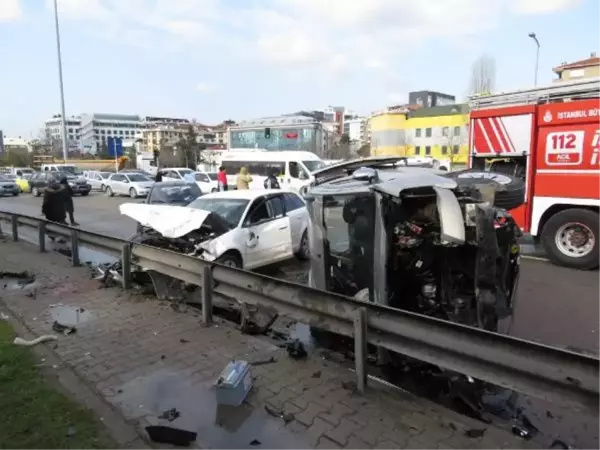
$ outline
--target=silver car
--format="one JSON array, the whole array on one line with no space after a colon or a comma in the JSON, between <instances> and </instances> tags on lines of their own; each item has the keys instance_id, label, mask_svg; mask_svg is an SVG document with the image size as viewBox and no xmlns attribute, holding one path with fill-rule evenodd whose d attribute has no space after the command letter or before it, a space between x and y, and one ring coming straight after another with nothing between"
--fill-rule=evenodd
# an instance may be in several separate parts
<instances>
[{"instance_id":1,"label":"silver car","mask_svg":"<svg viewBox=\"0 0 600 450\"><path fill-rule=\"evenodd\" d=\"M105 189L106 181L112 173L105 171L88 171L84 173L84 177L89 185L90 184L92 190L97 190L104 191Z\"/></svg>"},{"instance_id":2,"label":"silver car","mask_svg":"<svg viewBox=\"0 0 600 450\"><path fill-rule=\"evenodd\" d=\"M12 180L4 176L0 176L0 196L9 195L18 196L20 192L19 186Z\"/></svg>"},{"instance_id":3,"label":"silver car","mask_svg":"<svg viewBox=\"0 0 600 450\"><path fill-rule=\"evenodd\" d=\"M107 196L122 195L127 195L132 198L143 197L147 196L154 181L144 175L137 173L114 173L106 181L105 179L106 187L105 192Z\"/></svg>"}]
</instances>

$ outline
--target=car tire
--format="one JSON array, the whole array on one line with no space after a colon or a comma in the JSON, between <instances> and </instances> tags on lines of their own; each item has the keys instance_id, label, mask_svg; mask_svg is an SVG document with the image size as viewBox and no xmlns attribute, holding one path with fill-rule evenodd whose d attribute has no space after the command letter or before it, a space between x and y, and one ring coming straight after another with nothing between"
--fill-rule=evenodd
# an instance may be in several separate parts
<instances>
[{"instance_id":1,"label":"car tire","mask_svg":"<svg viewBox=\"0 0 600 450\"><path fill-rule=\"evenodd\" d=\"M244 268L243 267L243 263L240 257L236 254L232 252L227 252L216 259L215 262L228 267L232 267L240 269Z\"/></svg>"},{"instance_id":2,"label":"car tire","mask_svg":"<svg viewBox=\"0 0 600 450\"><path fill-rule=\"evenodd\" d=\"M19 196L20 192L21 191L16 191L18 192L14 192L13 195L13 196L17 197L15 196Z\"/></svg>"},{"instance_id":3,"label":"car tire","mask_svg":"<svg viewBox=\"0 0 600 450\"><path fill-rule=\"evenodd\" d=\"M106 195L113 198L114 194L110 186L107 186L105 192Z\"/></svg>"},{"instance_id":4,"label":"car tire","mask_svg":"<svg viewBox=\"0 0 600 450\"><path fill-rule=\"evenodd\" d=\"M134 199L138 197L137 191L136 191L134 187L130 188L129 193L130 198Z\"/></svg>"},{"instance_id":5,"label":"car tire","mask_svg":"<svg viewBox=\"0 0 600 450\"><path fill-rule=\"evenodd\" d=\"M543 227L541 234L541 242L551 262L558 265L584 270L591 270L599 267L599 238L598 234L600 223L598 212L581 208L572 208L557 213L550 217ZM572 242L574 237L571 233L580 232L578 237L586 239L583 250Z\"/></svg>"},{"instance_id":6,"label":"car tire","mask_svg":"<svg viewBox=\"0 0 600 450\"><path fill-rule=\"evenodd\" d=\"M42 194L41 193L38 187L33 187L31 191L32 195L36 197L38 197Z\"/></svg>"},{"instance_id":7,"label":"car tire","mask_svg":"<svg viewBox=\"0 0 600 450\"><path fill-rule=\"evenodd\" d=\"M106 189L106 187L103 183L100 188L101 192L102 192L104 193Z\"/></svg>"},{"instance_id":8,"label":"car tire","mask_svg":"<svg viewBox=\"0 0 600 450\"><path fill-rule=\"evenodd\" d=\"M81 192L81 196L88 196L89 194L89 192Z\"/></svg>"},{"instance_id":9,"label":"car tire","mask_svg":"<svg viewBox=\"0 0 600 450\"><path fill-rule=\"evenodd\" d=\"M497 186L495 194L494 206L511 211L525 203L525 183L522 179L501 173L469 169L455 172L451 172L443 176L455 180L459 186L463 186L467 187L485 184Z\"/></svg>"},{"instance_id":10,"label":"car tire","mask_svg":"<svg viewBox=\"0 0 600 450\"><path fill-rule=\"evenodd\" d=\"M215 193L219 191L218 190L217 188L212 188L211 193Z\"/></svg>"},{"instance_id":11,"label":"car tire","mask_svg":"<svg viewBox=\"0 0 600 450\"><path fill-rule=\"evenodd\" d=\"M310 244L307 230L305 230L303 234L300 242L300 246L298 252L296 253L296 257L301 260L306 260L310 259Z\"/></svg>"}]
</instances>

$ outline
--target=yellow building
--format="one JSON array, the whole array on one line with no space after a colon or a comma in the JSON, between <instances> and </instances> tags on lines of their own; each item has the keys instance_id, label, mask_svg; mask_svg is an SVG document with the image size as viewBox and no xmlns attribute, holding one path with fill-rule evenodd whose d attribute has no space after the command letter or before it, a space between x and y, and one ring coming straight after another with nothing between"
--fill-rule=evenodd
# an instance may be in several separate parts
<instances>
[{"instance_id":1,"label":"yellow building","mask_svg":"<svg viewBox=\"0 0 600 450\"><path fill-rule=\"evenodd\" d=\"M452 163L463 164L467 163L468 149L468 135L469 113L468 106L464 104L457 104L410 110L406 108L387 111L375 114L370 118L371 134L371 155L430 156L440 159L449 159Z\"/></svg>"}]
</instances>

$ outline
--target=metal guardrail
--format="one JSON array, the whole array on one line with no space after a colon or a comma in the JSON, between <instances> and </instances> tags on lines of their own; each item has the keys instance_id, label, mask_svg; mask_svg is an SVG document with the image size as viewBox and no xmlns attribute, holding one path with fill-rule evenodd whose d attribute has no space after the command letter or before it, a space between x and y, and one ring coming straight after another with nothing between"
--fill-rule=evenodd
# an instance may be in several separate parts
<instances>
[{"instance_id":1,"label":"metal guardrail","mask_svg":"<svg viewBox=\"0 0 600 450\"><path fill-rule=\"evenodd\" d=\"M594 357L465 326L381 305L365 302L247 271L226 267L170 251L53 223L37 218L0 211L0 219L11 223L13 240L19 240L19 226L32 227L38 229L38 244L41 252L46 251L46 235L48 231L71 239L73 265L79 265L79 244L122 258L123 272L122 282L124 290L131 288L131 267L133 263L202 287L202 308L204 322L212 323L212 295L220 295L250 303L275 307L279 312L316 327L354 338L358 391L364 391L367 380L367 343L371 344L539 398L597 416L599 407L599 359Z\"/></svg>"}]
</instances>

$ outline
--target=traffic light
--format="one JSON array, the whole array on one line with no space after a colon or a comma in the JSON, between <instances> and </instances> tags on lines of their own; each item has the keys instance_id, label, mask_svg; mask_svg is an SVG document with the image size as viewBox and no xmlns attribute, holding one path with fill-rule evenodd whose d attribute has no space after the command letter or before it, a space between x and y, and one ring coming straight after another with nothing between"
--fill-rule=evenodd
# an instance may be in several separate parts
<instances>
[{"instance_id":1,"label":"traffic light","mask_svg":"<svg viewBox=\"0 0 600 450\"><path fill-rule=\"evenodd\" d=\"M270 139L271 135L271 130L268 126L267 128L265 128L264 136L266 139Z\"/></svg>"}]
</instances>

